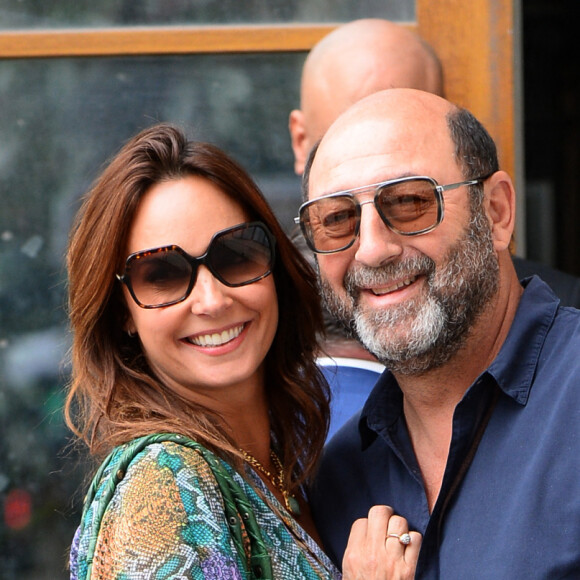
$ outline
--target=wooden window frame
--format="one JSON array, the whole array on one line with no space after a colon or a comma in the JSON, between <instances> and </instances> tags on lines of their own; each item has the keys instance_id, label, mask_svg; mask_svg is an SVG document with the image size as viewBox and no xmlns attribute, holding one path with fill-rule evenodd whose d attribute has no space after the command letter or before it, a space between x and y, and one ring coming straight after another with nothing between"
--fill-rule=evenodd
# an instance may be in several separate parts
<instances>
[{"instance_id":1,"label":"wooden window frame","mask_svg":"<svg viewBox=\"0 0 580 580\"><path fill-rule=\"evenodd\" d=\"M13 31L0 33L0 58L34 58L122 56L188 54L308 51L319 40L334 29L335 25L256 25L252 26L195 26L173 27L145 27L28 31Z\"/></svg>"}]
</instances>

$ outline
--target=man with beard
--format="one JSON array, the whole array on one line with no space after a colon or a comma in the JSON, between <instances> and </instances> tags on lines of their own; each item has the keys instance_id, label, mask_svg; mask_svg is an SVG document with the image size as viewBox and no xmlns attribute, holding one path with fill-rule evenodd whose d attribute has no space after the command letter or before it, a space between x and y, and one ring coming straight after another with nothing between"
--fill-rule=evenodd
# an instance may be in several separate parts
<instances>
[{"instance_id":1,"label":"man with beard","mask_svg":"<svg viewBox=\"0 0 580 580\"><path fill-rule=\"evenodd\" d=\"M310 149L322 136L335 119L352 104L370 94L389 88L414 88L443 96L443 73L441 65L433 49L416 34L399 24L382 19L359 19L340 26L324 37L309 53L303 68L300 93L301 107L290 112L289 127L295 160L295 172L301 176ZM326 333L323 350L330 356L320 359L321 367L333 391L332 418L329 437L363 404L383 369L371 356L331 314L325 311ZM564 305L580 307L580 279L542 264L512 256L519 279L537 274L552 287ZM298 231L295 241L309 259L313 257Z\"/></svg>"},{"instance_id":2,"label":"man with beard","mask_svg":"<svg viewBox=\"0 0 580 580\"><path fill-rule=\"evenodd\" d=\"M469 113L432 94L409 89L393 89L373 94L357 102L332 125L312 154L304 172L305 203L300 208L300 226L311 249L316 251L324 297L333 314L351 323L360 341L387 367L359 415L353 417L328 445L311 498L315 517L326 551L340 563L352 523L371 540L385 533L385 550L392 550L397 538L386 534L384 521L367 512L377 503L390 506L424 536L415 578L448 579L580 578L580 471L576 465L580 444L580 311L562 306L547 284L535 277L520 284L508 251L515 221L515 192L509 176L499 169L495 145L483 126Z\"/></svg>"}]
</instances>

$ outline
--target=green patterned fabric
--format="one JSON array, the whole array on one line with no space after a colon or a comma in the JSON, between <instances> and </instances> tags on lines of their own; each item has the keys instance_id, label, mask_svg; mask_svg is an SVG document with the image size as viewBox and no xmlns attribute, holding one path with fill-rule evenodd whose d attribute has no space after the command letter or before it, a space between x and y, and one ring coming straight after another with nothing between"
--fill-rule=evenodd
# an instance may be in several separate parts
<instances>
[{"instance_id":1,"label":"green patterned fabric","mask_svg":"<svg viewBox=\"0 0 580 580\"><path fill-rule=\"evenodd\" d=\"M88 493L84 513L71 550L71 580L105 579L206 579L249 580L256 578L287 580L339 579L341 575L316 544L283 508L252 470L248 472L251 484L225 462L193 441L175 434L160 434L139 439L115 449L99 470ZM255 488L267 499L265 503ZM273 511L268 503L277 507Z\"/></svg>"}]
</instances>

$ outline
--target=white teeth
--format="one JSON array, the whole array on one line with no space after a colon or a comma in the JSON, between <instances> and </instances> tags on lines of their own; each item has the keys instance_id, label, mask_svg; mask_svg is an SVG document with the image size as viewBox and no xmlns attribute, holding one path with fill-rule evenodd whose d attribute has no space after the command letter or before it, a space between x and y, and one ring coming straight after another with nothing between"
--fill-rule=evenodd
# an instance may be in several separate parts
<instances>
[{"instance_id":1,"label":"white teeth","mask_svg":"<svg viewBox=\"0 0 580 580\"><path fill-rule=\"evenodd\" d=\"M387 288L380 289L376 290L372 290L373 294L379 296L384 295L397 290L403 287L408 286L417 280L417 276L410 278L402 281Z\"/></svg>"},{"instance_id":2,"label":"white teeth","mask_svg":"<svg viewBox=\"0 0 580 580\"><path fill-rule=\"evenodd\" d=\"M210 346L214 347L222 345L236 338L242 331L245 325L242 325L217 333L201 335L188 339L192 344L205 347Z\"/></svg>"}]
</instances>

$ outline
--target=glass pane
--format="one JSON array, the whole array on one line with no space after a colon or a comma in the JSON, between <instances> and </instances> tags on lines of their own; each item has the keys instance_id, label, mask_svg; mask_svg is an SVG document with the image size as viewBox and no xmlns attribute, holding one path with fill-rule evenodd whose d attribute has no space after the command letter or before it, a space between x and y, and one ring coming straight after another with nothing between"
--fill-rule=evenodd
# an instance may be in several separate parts
<instances>
[{"instance_id":1,"label":"glass pane","mask_svg":"<svg viewBox=\"0 0 580 580\"><path fill-rule=\"evenodd\" d=\"M304 54L258 55L96 59L0 60L0 136L0 396L0 498L3 511L0 527L0 576L4 579L67 579L65 554L78 521L82 470L75 470L74 462L63 459L61 451L69 435L60 416L67 368L62 365L68 346L64 307L65 291L62 259L71 218L82 194L107 160L129 136L158 121L170 121L185 127L191 137L211 141L225 149L253 173L288 230L299 203L299 179L293 175L293 160L287 128L288 112L298 105L300 71Z\"/></svg>"},{"instance_id":2,"label":"glass pane","mask_svg":"<svg viewBox=\"0 0 580 580\"><path fill-rule=\"evenodd\" d=\"M398 21L415 20L415 0L360 0L353 2L330 0L256 0L171 0L101 0L97 2L80 2L76 0L3 0L0 10L0 27L5 29L28 28L96 27L135 25L231 24L252 23L318 22L339 22L365 17L384 17Z\"/></svg>"}]
</instances>

